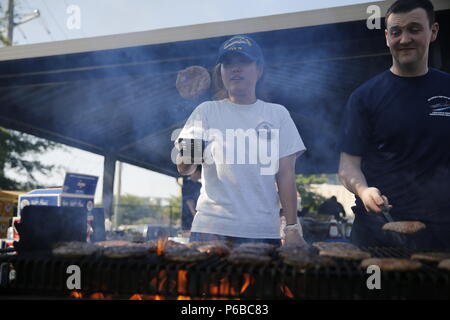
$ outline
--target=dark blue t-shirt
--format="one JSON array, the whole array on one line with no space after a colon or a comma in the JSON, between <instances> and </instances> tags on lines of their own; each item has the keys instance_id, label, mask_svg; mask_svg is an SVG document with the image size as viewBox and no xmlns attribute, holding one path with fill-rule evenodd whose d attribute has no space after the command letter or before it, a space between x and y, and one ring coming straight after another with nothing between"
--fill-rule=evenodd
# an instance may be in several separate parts
<instances>
[{"instance_id":1,"label":"dark blue t-shirt","mask_svg":"<svg viewBox=\"0 0 450 320\"><path fill-rule=\"evenodd\" d=\"M182 216L181 218L182 230L190 230L192 225L193 216L187 204L187 200L194 200L194 207L196 206L199 195L200 195L201 183L192 180L186 177L183 182L182 191Z\"/></svg>"},{"instance_id":2,"label":"dark blue t-shirt","mask_svg":"<svg viewBox=\"0 0 450 320\"><path fill-rule=\"evenodd\" d=\"M426 75L417 77L398 77L388 70L371 79L353 92L348 102L343 126L341 151L353 155L362 157L361 169L366 178L369 187L377 187L393 206L391 213L395 220L420 220L426 222L450 222L450 75L435 69L430 69ZM359 210L365 210L362 202L357 196L356 203Z\"/></svg>"}]
</instances>

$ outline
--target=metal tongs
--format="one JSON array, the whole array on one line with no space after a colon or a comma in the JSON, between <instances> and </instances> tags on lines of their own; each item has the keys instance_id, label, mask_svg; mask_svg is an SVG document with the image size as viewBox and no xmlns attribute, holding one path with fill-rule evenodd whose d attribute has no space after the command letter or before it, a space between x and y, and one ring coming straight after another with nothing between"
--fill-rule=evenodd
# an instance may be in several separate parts
<instances>
[{"instance_id":1,"label":"metal tongs","mask_svg":"<svg viewBox=\"0 0 450 320\"><path fill-rule=\"evenodd\" d=\"M404 246L406 243L406 237L403 235L396 232L390 231L389 232L400 246ZM395 221L392 217L389 212L390 210L388 206L389 205L383 204L381 207L382 211L381 212L389 224L389 222L393 222Z\"/></svg>"},{"instance_id":2,"label":"metal tongs","mask_svg":"<svg viewBox=\"0 0 450 320\"><path fill-rule=\"evenodd\" d=\"M394 222L393 218L392 217L389 212L389 208L388 205L384 204L381 206L382 212L382 213L385 218L388 222Z\"/></svg>"}]
</instances>

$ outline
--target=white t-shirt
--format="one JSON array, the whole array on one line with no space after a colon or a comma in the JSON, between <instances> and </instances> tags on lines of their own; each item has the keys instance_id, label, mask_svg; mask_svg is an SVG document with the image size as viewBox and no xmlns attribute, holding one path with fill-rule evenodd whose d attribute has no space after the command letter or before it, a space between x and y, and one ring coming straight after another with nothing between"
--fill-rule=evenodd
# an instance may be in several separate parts
<instances>
[{"instance_id":1,"label":"white t-shirt","mask_svg":"<svg viewBox=\"0 0 450 320\"><path fill-rule=\"evenodd\" d=\"M207 143L202 173L202 186L196 208L197 212L190 231L217 234L228 236L251 238L280 238L279 196L277 192L275 175L278 171L278 160L289 155L303 153L306 149L294 123L285 107L281 105L269 103L259 100L250 105L238 105L226 99L219 101L210 101L200 104L193 112L177 138L204 139Z\"/></svg>"}]
</instances>

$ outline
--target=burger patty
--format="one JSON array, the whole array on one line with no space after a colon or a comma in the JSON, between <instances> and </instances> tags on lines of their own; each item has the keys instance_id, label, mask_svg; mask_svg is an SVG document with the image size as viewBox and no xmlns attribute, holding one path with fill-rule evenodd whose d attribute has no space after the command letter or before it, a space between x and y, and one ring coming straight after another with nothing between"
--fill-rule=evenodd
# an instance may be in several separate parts
<instances>
[{"instance_id":1,"label":"burger patty","mask_svg":"<svg viewBox=\"0 0 450 320\"><path fill-rule=\"evenodd\" d=\"M246 252L232 251L232 253L228 256L227 261L234 264L262 264L267 263L271 261L271 257L267 255L255 254L257 253Z\"/></svg>"},{"instance_id":2,"label":"burger patty","mask_svg":"<svg viewBox=\"0 0 450 320\"><path fill-rule=\"evenodd\" d=\"M319 251L316 247L306 245L299 246L285 245L281 247L276 249L276 253L277 253L279 257L283 258L291 256L310 254L318 255Z\"/></svg>"},{"instance_id":3,"label":"burger patty","mask_svg":"<svg viewBox=\"0 0 450 320\"><path fill-rule=\"evenodd\" d=\"M383 271L408 271L420 269L422 265L419 261L415 260L398 258L370 258L362 261L360 265L362 268L366 268L372 265L376 265Z\"/></svg>"},{"instance_id":4,"label":"burger patty","mask_svg":"<svg viewBox=\"0 0 450 320\"><path fill-rule=\"evenodd\" d=\"M254 254L257 255L271 255L274 251L276 247L276 246L270 244L264 243L244 243L233 249L233 252L236 253Z\"/></svg>"},{"instance_id":5,"label":"burger patty","mask_svg":"<svg viewBox=\"0 0 450 320\"><path fill-rule=\"evenodd\" d=\"M397 221L395 222L390 222L383 225L382 229L387 231L391 231L404 234L412 234L426 228L425 224L419 221Z\"/></svg>"},{"instance_id":6,"label":"burger patty","mask_svg":"<svg viewBox=\"0 0 450 320\"><path fill-rule=\"evenodd\" d=\"M103 255L110 258L123 258L138 257L142 257L149 253L148 247L144 246L138 246L126 245L124 246L112 246L106 247L103 251Z\"/></svg>"},{"instance_id":7,"label":"burger patty","mask_svg":"<svg viewBox=\"0 0 450 320\"><path fill-rule=\"evenodd\" d=\"M419 252L421 253L416 253L411 256L411 259L424 261L433 262L439 262L446 259L450 259L450 252Z\"/></svg>"},{"instance_id":8,"label":"burger patty","mask_svg":"<svg viewBox=\"0 0 450 320\"><path fill-rule=\"evenodd\" d=\"M316 255L309 252L304 252L302 253L290 255L283 256L283 261L284 263L298 268L305 269L317 267L330 266L336 263L329 257Z\"/></svg>"},{"instance_id":9,"label":"burger patty","mask_svg":"<svg viewBox=\"0 0 450 320\"><path fill-rule=\"evenodd\" d=\"M179 93L183 98L188 99L196 98L206 92L210 88L211 84L211 79L208 71L204 67L198 66L192 66L180 71L177 76L176 83L176 87Z\"/></svg>"},{"instance_id":10,"label":"burger patty","mask_svg":"<svg viewBox=\"0 0 450 320\"><path fill-rule=\"evenodd\" d=\"M109 247L124 246L129 246L133 244L132 242L123 240L108 240L104 241L96 242L96 244L100 246L105 248Z\"/></svg>"},{"instance_id":11,"label":"burger patty","mask_svg":"<svg viewBox=\"0 0 450 320\"><path fill-rule=\"evenodd\" d=\"M317 242L312 245L319 250L319 255L322 256L338 258L350 260L360 260L370 258L371 254L358 248L358 247L354 245L349 243L335 242Z\"/></svg>"},{"instance_id":12,"label":"burger patty","mask_svg":"<svg viewBox=\"0 0 450 320\"><path fill-rule=\"evenodd\" d=\"M52 254L56 256L69 257L79 257L90 256L96 253L101 251L101 248L95 244L83 242L74 241L72 242L65 242L56 244L52 250Z\"/></svg>"},{"instance_id":13,"label":"burger patty","mask_svg":"<svg viewBox=\"0 0 450 320\"><path fill-rule=\"evenodd\" d=\"M450 259L446 259L439 262L441 263L438 264L438 268L439 268L443 269L448 270L450 271Z\"/></svg>"},{"instance_id":14,"label":"burger patty","mask_svg":"<svg viewBox=\"0 0 450 320\"><path fill-rule=\"evenodd\" d=\"M277 247L275 245L267 243L259 242L246 242L248 243L244 243L237 247L240 248L253 248L260 249L273 250Z\"/></svg>"},{"instance_id":15,"label":"burger patty","mask_svg":"<svg viewBox=\"0 0 450 320\"><path fill-rule=\"evenodd\" d=\"M170 261L179 262L191 262L200 261L204 260L208 258L208 254L199 251L195 249L191 248L187 246L170 246L165 248L163 254L164 258Z\"/></svg>"},{"instance_id":16,"label":"burger patty","mask_svg":"<svg viewBox=\"0 0 450 320\"><path fill-rule=\"evenodd\" d=\"M230 253L231 249L226 245L222 243L213 243L207 244L209 243L204 243L204 244L197 246L196 249L200 252L201 252L205 253L209 255L228 256Z\"/></svg>"}]
</instances>

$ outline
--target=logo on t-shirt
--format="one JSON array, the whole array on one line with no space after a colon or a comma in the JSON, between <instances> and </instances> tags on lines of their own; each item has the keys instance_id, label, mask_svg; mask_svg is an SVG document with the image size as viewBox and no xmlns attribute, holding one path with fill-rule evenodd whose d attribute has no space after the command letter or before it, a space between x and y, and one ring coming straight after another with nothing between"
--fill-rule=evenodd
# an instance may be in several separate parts
<instances>
[{"instance_id":1,"label":"logo on t-shirt","mask_svg":"<svg viewBox=\"0 0 450 320\"><path fill-rule=\"evenodd\" d=\"M262 121L255 129L256 129L256 132L259 138L267 140L271 140L271 132L273 128L273 125L270 123L266 121Z\"/></svg>"},{"instance_id":2,"label":"logo on t-shirt","mask_svg":"<svg viewBox=\"0 0 450 320\"><path fill-rule=\"evenodd\" d=\"M442 96L435 96L433 97L432 97L427 100L431 110L430 116L445 116L450 117L450 97Z\"/></svg>"}]
</instances>

